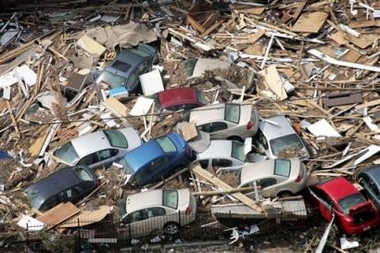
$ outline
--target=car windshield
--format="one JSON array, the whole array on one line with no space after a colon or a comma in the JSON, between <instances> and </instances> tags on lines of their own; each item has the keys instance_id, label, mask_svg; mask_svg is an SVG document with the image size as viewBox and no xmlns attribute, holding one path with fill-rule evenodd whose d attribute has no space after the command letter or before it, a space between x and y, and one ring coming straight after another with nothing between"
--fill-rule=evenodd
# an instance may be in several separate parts
<instances>
[{"instance_id":1,"label":"car windshield","mask_svg":"<svg viewBox=\"0 0 380 253\"><path fill-rule=\"evenodd\" d=\"M82 181L93 181L93 178L89 172L83 168L79 167L75 167L74 169L78 176L81 180Z\"/></svg>"},{"instance_id":2,"label":"car windshield","mask_svg":"<svg viewBox=\"0 0 380 253\"><path fill-rule=\"evenodd\" d=\"M128 148L128 142L124 135L119 131L114 129L109 129L103 131L107 138L109 142L112 147L123 148Z\"/></svg>"},{"instance_id":3,"label":"car windshield","mask_svg":"<svg viewBox=\"0 0 380 253\"><path fill-rule=\"evenodd\" d=\"M157 142L160 146L164 152L168 153L172 152L176 152L177 150L175 145L169 137L161 137L156 139Z\"/></svg>"},{"instance_id":4,"label":"car windshield","mask_svg":"<svg viewBox=\"0 0 380 253\"><path fill-rule=\"evenodd\" d=\"M70 165L74 165L79 160L79 156L76 151L71 142L67 142L54 152L54 155L66 163Z\"/></svg>"},{"instance_id":5,"label":"car windshield","mask_svg":"<svg viewBox=\"0 0 380 253\"><path fill-rule=\"evenodd\" d=\"M201 91L197 89L195 90L197 98L197 99L199 102L200 103L204 105L207 105L208 103L208 102L205 97L201 92Z\"/></svg>"},{"instance_id":6,"label":"car windshield","mask_svg":"<svg viewBox=\"0 0 380 253\"><path fill-rule=\"evenodd\" d=\"M121 218L122 219L123 219L127 212L126 205L127 199L124 199L118 202L118 204L119 214Z\"/></svg>"},{"instance_id":7,"label":"car windshield","mask_svg":"<svg viewBox=\"0 0 380 253\"><path fill-rule=\"evenodd\" d=\"M289 134L291 135L284 136L271 140L270 139L270 144L272 152L274 155L278 155L282 151L287 148L302 149L303 147L302 143L301 143L297 134Z\"/></svg>"},{"instance_id":8,"label":"car windshield","mask_svg":"<svg viewBox=\"0 0 380 253\"><path fill-rule=\"evenodd\" d=\"M150 57L151 55L146 52L144 52L144 51L133 48L130 48L129 51L135 54L145 58L146 57Z\"/></svg>"},{"instance_id":9,"label":"car windshield","mask_svg":"<svg viewBox=\"0 0 380 253\"><path fill-rule=\"evenodd\" d=\"M25 191L27 195L30 200L31 206L36 209L38 210L41 206L44 200L39 193L39 191L33 188L27 188Z\"/></svg>"},{"instance_id":10,"label":"car windshield","mask_svg":"<svg viewBox=\"0 0 380 253\"><path fill-rule=\"evenodd\" d=\"M291 169L291 164L289 160L285 159L275 159L274 174L277 175L283 176L285 177L289 177Z\"/></svg>"},{"instance_id":11,"label":"car windshield","mask_svg":"<svg viewBox=\"0 0 380 253\"><path fill-rule=\"evenodd\" d=\"M196 64L198 60L199 59L193 58L191 58L187 60L186 59L185 63L184 63L187 76L189 77L193 76L194 69Z\"/></svg>"},{"instance_id":12,"label":"car windshield","mask_svg":"<svg viewBox=\"0 0 380 253\"><path fill-rule=\"evenodd\" d=\"M126 78L118 75L114 73L107 71L107 69L103 71L99 77L97 83L99 83L103 82L109 85L110 85L110 89L121 87L123 87L126 82Z\"/></svg>"},{"instance_id":13,"label":"car windshield","mask_svg":"<svg viewBox=\"0 0 380 253\"><path fill-rule=\"evenodd\" d=\"M238 124L240 119L240 105L236 104L225 104L225 120Z\"/></svg>"},{"instance_id":14,"label":"car windshield","mask_svg":"<svg viewBox=\"0 0 380 253\"><path fill-rule=\"evenodd\" d=\"M231 155L232 157L237 159L243 162L247 161L246 160L246 157L244 151L244 143L236 142L238 141L233 141L232 144L232 150Z\"/></svg>"},{"instance_id":15,"label":"car windshield","mask_svg":"<svg viewBox=\"0 0 380 253\"><path fill-rule=\"evenodd\" d=\"M163 190L163 205L174 209L177 209L178 205L178 192L175 190Z\"/></svg>"},{"instance_id":16,"label":"car windshield","mask_svg":"<svg viewBox=\"0 0 380 253\"><path fill-rule=\"evenodd\" d=\"M358 193L351 195L338 201L338 203L343 213L347 215L348 214L349 214L350 209L355 206L366 201L362 194Z\"/></svg>"}]
</instances>

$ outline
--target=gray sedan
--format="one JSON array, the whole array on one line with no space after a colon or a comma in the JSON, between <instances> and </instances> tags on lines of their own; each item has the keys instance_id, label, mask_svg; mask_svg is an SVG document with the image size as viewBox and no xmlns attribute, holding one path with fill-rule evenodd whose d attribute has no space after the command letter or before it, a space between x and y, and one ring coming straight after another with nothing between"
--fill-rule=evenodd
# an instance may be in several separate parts
<instances>
[{"instance_id":1,"label":"gray sedan","mask_svg":"<svg viewBox=\"0 0 380 253\"><path fill-rule=\"evenodd\" d=\"M141 145L142 141L137 131L131 127L120 129L108 129L95 132L78 137L68 142L61 146L53 152L52 156L57 161L70 166L81 165L88 165L91 169L106 168L111 166L113 162L121 158L129 151Z\"/></svg>"},{"instance_id":2,"label":"gray sedan","mask_svg":"<svg viewBox=\"0 0 380 253\"><path fill-rule=\"evenodd\" d=\"M380 167L379 165L375 165L363 170L358 176L358 181L361 186L365 189L368 196L373 202L379 211L380 209Z\"/></svg>"}]
</instances>

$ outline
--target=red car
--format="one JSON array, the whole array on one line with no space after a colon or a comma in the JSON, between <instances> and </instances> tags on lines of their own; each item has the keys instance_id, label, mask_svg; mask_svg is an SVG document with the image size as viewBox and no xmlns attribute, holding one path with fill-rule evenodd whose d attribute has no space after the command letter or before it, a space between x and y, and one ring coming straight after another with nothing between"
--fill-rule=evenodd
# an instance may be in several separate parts
<instances>
[{"instance_id":1,"label":"red car","mask_svg":"<svg viewBox=\"0 0 380 253\"><path fill-rule=\"evenodd\" d=\"M309 194L311 204L319 209L320 213L325 220L331 221L333 211L335 214L335 221L341 232L347 235L359 234L374 228L379 224L379 215L377 210L373 203L365 198L353 184L344 177L337 177L308 187L310 195Z\"/></svg>"},{"instance_id":2,"label":"red car","mask_svg":"<svg viewBox=\"0 0 380 253\"><path fill-rule=\"evenodd\" d=\"M208 102L202 93L198 89L190 87L183 87L181 88L177 88L165 90L157 93L151 96L151 98L155 99L155 104L156 108L160 110L177 111L182 110L180 109L186 110L190 110L208 104Z\"/></svg>"}]
</instances>

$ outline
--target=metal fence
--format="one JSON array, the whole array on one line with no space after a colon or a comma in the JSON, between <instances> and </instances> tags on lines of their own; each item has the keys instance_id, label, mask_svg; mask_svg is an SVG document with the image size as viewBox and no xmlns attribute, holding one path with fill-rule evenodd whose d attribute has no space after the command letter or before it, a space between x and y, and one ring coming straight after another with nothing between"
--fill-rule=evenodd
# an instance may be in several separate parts
<instances>
[{"instance_id":1,"label":"metal fence","mask_svg":"<svg viewBox=\"0 0 380 253\"><path fill-rule=\"evenodd\" d=\"M285 221L271 218L265 219L256 219L236 218L230 213L223 216L219 216L217 220L208 213L199 213L194 221L189 224L181 224L178 233L169 235L162 232L162 229L157 229L162 223L152 218L150 222L141 223L138 229L142 231L146 231L146 235L139 237L133 236L133 230L137 228L131 224L121 225L110 217L98 222L84 221L75 221L68 223L47 226L49 228L38 226L28 226L26 230L15 232L13 236L8 232L0 233L0 239L3 238L4 243L8 248L27 247L34 252L90 252L95 249L100 253L99 248L106 247L106 252L112 252L112 249L118 250L124 247L129 247L153 244L164 245L170 243L176 243L200 241L229 239L230 233L229 229L232 227L239 229L256 224L261 233L267 233L276 226L286 226L286 223L290 222L294 225L305 226L305 220L300 218L295 209L295 219L288 219ZM181 217L171 217L171 220L175 220L182 221ZM2 252L0 245L0 252Z\"/></svg>"}]
</instances>

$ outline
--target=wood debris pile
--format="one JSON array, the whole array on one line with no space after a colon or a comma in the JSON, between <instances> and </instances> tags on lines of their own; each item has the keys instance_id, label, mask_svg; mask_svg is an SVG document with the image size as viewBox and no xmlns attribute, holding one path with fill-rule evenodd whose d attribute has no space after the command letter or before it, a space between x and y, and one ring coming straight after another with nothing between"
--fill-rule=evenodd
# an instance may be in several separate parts
<instances>
[{"instance_id":1,"label":"wood debris pile","mask_svg":"<svg viewBox=\"0 0 380 253\"><path fill-rule=\"evenodd\" d=\"M252 1L228 1L211 3L207 1L133 1L129 3L114 1L96 6L78 2L74 6L52 1L43 4L23 5L3 9L0 16L0 96L0 111L2 118L0 125L1 148L14 156L15 161L2 165L0 173L6 189L3 194L12 199L28 184L56 170L60 166L47 166L48 153L67 141L83 134L106 128L132 126L142 135L146 130L144 120L129 114L139 96L132 94L124 101L108 98L94 82L92 72L103 68L116 55L118 48L134 46L140 43L150 43L158 46L165 88L196 87L203 90L210 102L219 101L229 102L238 99L255 106L263 118L277 114L288 115L304 140L315 149L315 156L306 162L309 170L320 176L355 176L356 172L369 165L379 163L380 140L379 53L379 20L380 4L376 1L301 1L293 2L284 0L263 4ZM188 80L182 61L194 57L217 58L238 63L227 71L221 69L207 72L202 78ZM100 171L106 182L100 192L105 198L99 205L114 205L123 194L122 181L115 176L116 170ZM182 117L180 112L156 120L145 137L149 139L169 133ZM253 86L247 85L248 69L255 73ZM79 87L73 95L66 88ZM294 151L288 150L282 157L292 156ZM181 185L181 180L174 183ZM183 181L182 186L189 186Z\"/></svg>"}]
</instances>

